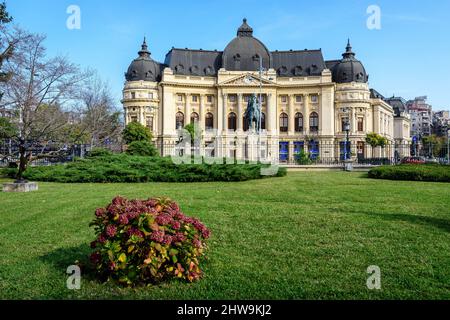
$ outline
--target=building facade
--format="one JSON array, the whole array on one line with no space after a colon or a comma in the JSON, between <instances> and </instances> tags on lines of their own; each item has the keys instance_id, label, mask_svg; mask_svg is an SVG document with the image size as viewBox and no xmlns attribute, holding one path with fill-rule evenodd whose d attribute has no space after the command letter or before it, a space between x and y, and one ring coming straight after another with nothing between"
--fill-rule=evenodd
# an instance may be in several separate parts
<instances>
[{"instance_id":1,"label":"building facade","mask_svg":"<svg viewBox=\"0 0 450 320\"><path fill-rule=\"evenodd\" d=\"M338 159L348 147L344 127L345 122L350 122L349 139L351 143L351 153L353 157L364 157L371 153L365 144L366 134L373 132L381 134L391 142L395 140L395 115L393 107L380 98L373 95L369 89L368 76L362 63L356 58L349 41L341 60L325 61L321 50L270 51L262 42L253 36L253 29L244 20L235 37L222 52L171 48L163 64L152 59L145 39L137 59L132 62L125 75L126 81L123 93L123 104L126 123L137 121L151 129L163 155L169 155L173 150L172 146L180 140L180 129L190 123L197 123L202 133L201 151L215 142L214 156L246 158L247 129L244 115L249 97L254 94L261 98L262 108L262 130L265 136L266 156L289 162L302 150L321 158ZM377 150L380 154L387 151Z\"/></svg>"},{"instance_id":2,"label":"building facade","mask_svg":"<svg viewBox=\"0 0 450 320\"><path fill-rule=\"evenodd\" d=\"M413 100L409 100L406 104L409 115L410 113L412 123L411 130L411 136L419 138L431 135L432 133L433 116L432 111L432 106L427 103L427 96L420 96L422 97L417 97Z\"/></svg>"},{"instance_id":3,"label":"building facade","mask_svg":"<svg viewBox=\"0 0 450 320\"><path fill-rule=\"evenodd\" d=\"M438 136L448 136L450 128L450 111L444 111L446 110L442 111L433 112L433 134L437 135Z\"/></svg>"}]
</instances>

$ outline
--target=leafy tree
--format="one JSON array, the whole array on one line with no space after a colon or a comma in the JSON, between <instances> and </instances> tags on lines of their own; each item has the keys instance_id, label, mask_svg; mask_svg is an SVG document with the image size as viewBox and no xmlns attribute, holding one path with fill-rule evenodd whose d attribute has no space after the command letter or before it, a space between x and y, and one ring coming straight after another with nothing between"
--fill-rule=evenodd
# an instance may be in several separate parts
<instances>
[{"instance_id":1,"label":"leafy tree","mask_svg":"<svg viewBox=\"0 0 450 320\"><path fill-rule=\"evenodd\" d=\"M17 128L10 120L6 118L0 117L0 139L7 139L11 138L15 135L17 134Z\"/></svg>"},{"instance_id":2,"label":"leafy tree","mask_svg":"<svg viewBox=\"0 0 450 320\"><path fill-rule=\"evenodd\" d=\"M132 142L139 141L144 141L151 142L153 138L151 131L148 128L137 122L131 122L131 123L127 125L122 134L123 135L123 139L126 144L131 144Z\"/></svg>"},{"instance_id":3,"label":"leafy tree","mask_svg":"<svg viewBox=\"0 0 450 320\"><path fill-rule=\"evenodd\" d=\"M194 142L194 140L201 137L201 132L200 128L196 125L191 123L191 124L186 125L183 129L190 133L189 134L191 138L191 142Z\"/></svg>"},{"instance_id":4,"label":"leafy tree","mask_svg":"<svg viewBox=\"0 0 450 320\"><path fill-rule=\"evenodd\" d=\"M132 141L128 146L126 153L130 155L146 156L153 157L157 156L159 154L158 153L154 145L149 141Z\"/></svg>"},{"instance_id":5,"label":"leafy tree","mask_svg":"<svg viewBox=\"0 0 450 320\"><path fill-rule=\"evenodd\" d=\"M369 144L372 148L372 158L373 156L373 151L376 147L380 147L383 148L388 144L388 140L384 137L376 133L368 133L365 140L367 144Z\"/></svg>"}]
</instances>

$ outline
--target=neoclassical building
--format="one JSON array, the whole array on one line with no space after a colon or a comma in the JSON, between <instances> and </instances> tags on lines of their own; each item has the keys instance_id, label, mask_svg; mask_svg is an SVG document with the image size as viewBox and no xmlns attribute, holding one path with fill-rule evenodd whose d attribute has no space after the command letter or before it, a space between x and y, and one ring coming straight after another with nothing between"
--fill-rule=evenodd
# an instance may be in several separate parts
<instances>
[{"instance_id":1,"label":"neoclassical building","mask_svg":"<svg viewBox=\"0 0 450 320\"><path fill-rule=\"evenodd\" d=\"M194 50L172 48L166 56L164 64L153 60L145 39L137 59L133 60L125 75L126 81L123 93L123 104L126 123L137 121L150 128L161 151L165 156L174 151L172 147L180 138L179 129L190 123L197 123L202 133L201 148L216 142L215 155L245 157L246 127L244 116L249 96L256 94L262 97L262 129L266 138L265 143L267 156L284 161L292 160L295 154L303 150L323 159L341 158L345 148L346 133L343 124L348 121L350 125L349 135L353 157L365 157L369 151L364 141L367 133L376 132L393 142L397 138L409 138L394 136L395 114L393 108L382 99L371 94L368 82L368 75L362 63L356 58L349 41L341 59L325 61L321 50L307 50L271 51L259 40L253 36L253 30L244 19L235 37L223 51Z\"/></svg>"}]
</instances>

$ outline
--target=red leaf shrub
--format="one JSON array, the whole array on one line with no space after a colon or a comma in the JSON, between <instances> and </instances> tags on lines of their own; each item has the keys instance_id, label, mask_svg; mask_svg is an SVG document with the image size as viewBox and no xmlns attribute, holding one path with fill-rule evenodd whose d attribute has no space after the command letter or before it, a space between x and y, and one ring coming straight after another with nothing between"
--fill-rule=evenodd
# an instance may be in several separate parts
<instances>
[{"instance_id":1,"label":"red leaf shrub","mask_svg":"<svg viewBox=\"0 0 450 320\"><path fill-rule=\"evenodd\" d=\"M91 256L91 260L97 271L103 278L116 280L125 285L132 285L153 283L172 278L179 278L192 282L200 279L202 272L199 265L202 258L204 258L207 247L205 240L209 238L211 232L197 219L188 217L183 214L177 204L169 199L163 198L143 200L129 200L117 196L106 208L98 208L95 213L96 219L89 225L95 228L97 239L91 243L91 247L94 251Z\"/></svg>"}]
</instances>

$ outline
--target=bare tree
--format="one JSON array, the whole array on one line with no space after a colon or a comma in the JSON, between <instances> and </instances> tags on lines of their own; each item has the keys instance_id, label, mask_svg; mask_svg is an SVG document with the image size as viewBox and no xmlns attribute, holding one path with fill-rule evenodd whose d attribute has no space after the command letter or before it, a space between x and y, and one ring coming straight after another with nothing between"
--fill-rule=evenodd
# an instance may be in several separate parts
<instances>
[{"instance_id":1,"label":"bare tree","mask_svg":"<svg viewBox=\"0 0 450 320\"><path fill-rule=\"evenodd\" d=\"M67 111L72 107L81 84L90 76L90 72L81 72L79 68L64 57L47 58L44 44L45 36L41 35L31 34L15 45L13 54L4 66L5 71L11 76L7 82L1 84L4 94L1 106L10 108L18 113L17 132L12 138L18 144L19 166L17 179L22 181L24 172L30 162L37 159L55 156L63 149L47 153L43 147L41 152L33 152L37 147L48 145L50 141L55 141L56 136L69 122Z\"/></svg>"},{"instance_id":2,"label":"bare tree","mask_svg":"<svg viewBox=\"0 0 450 320\"><path fill-rule=\"evenodd\" d=\"M118 110L111 93L111 91L107 83L101 80L97 75L88 79L80 93L80 99L82 104L79 110L81 127L80 134L84 134L88 136L89 140L89 144L93 147L101 147L110 144L117 143L121 136L121 132L123 128L120 119L121 112Z\"/></svg>"}]
</instances>

